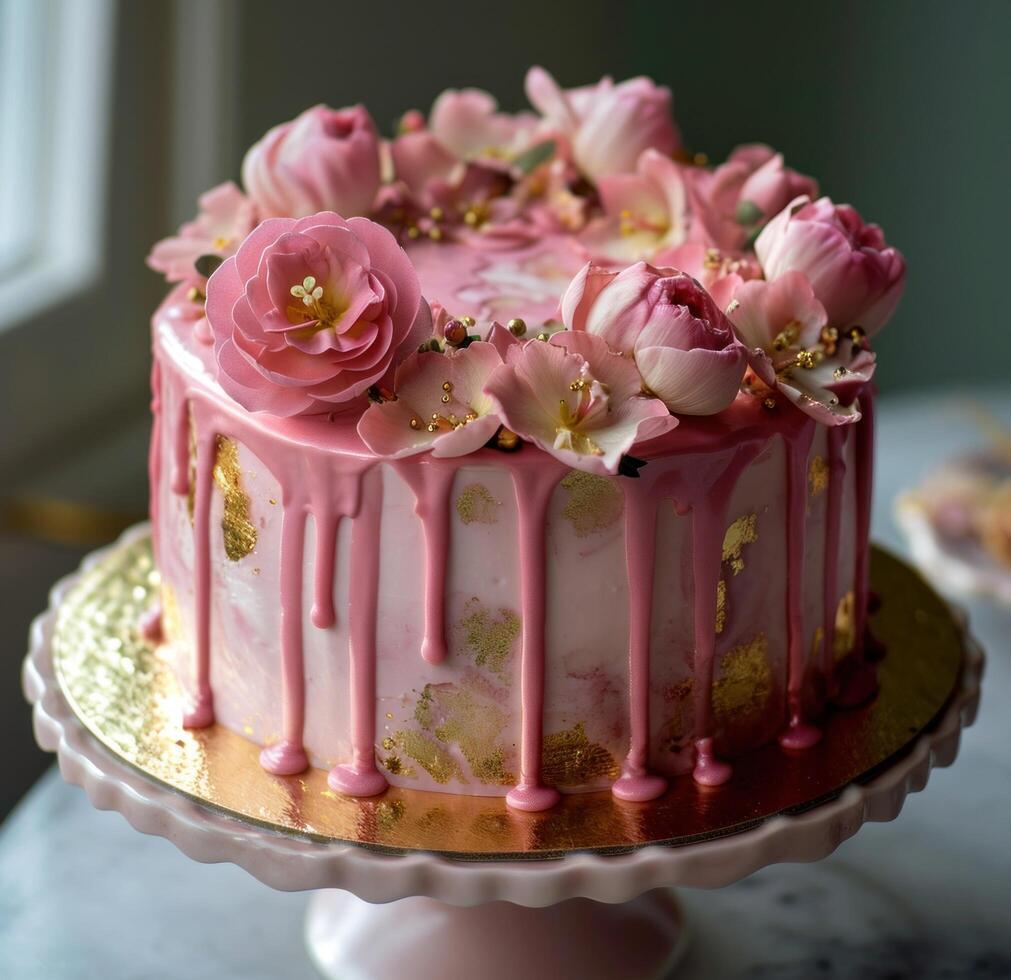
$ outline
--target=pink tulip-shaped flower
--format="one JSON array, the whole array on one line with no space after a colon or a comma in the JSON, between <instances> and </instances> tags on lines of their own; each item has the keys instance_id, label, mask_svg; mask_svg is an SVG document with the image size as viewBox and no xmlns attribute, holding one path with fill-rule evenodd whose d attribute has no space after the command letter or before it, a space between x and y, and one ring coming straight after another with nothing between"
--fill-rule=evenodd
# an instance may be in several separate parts
<instances>
[{"instance_id":1,"label":"pink tulip-shaped flower","mask_svg":"<svg viewBox=\"0 0 1011 980\"><path fill-rule=\"evenodd\" d=\"M504 425L567 465L600 475L617 473L621 459L636 443L660 435L678 424L660 400L642 395L639 375L632 361L612 352L602 339L585 333L557 333L545 342L535 340L510 348L505 363L495 369L484 387Z\"/></svg>"},{"instance_id":2,"label":"pink tulip-shaped flower","mask_svg":"<svg viewBox=\"0 0 1011 980\"><path fill-rule=\"evenodd\" d=\"M186 282L203 283L204 277L195 267L196 260L204 255L213 255L224 258L234 254L242 240L251 232L256 223L255 207L234 183L226 182L204 193L199 199L199 213L195 219L182 225L176 236L166 238L155 245L147 259L148 266L164 275L169 282Z\"/></svg>"},{"instance_id":3,"label":"pink tulip-shaped flower","mask_svg":"<svg viewBox=\"0 0 1011 980\"><path fill-rule=\"evenodd\" d=\"M363 106L335 110L320 104L305 111L294 120L273 128L247 152L242 165L242 179L247 192L263 217L301 217L324 211L334 211L346 216L369 214L380 185L380 143L373 120Z\"/></svg>"},{"instance_id":4,"label":"pink tulip-shaped flower","mask_svg":"<svg viewBox=\"0 0 1011 980\"><path fill-rule=\"evenodd\" d=\"M726 162L711 171L693 170L692 192L694 209L712 244L722 249L738 250L744 248L750 237L762 226L800 195L816 195L817 181L785 166L782 155L762 144L750 144L735 148Z\"/></svg>"},{"instance_id":5,"label":"pink tulip-shaped flower","mask_svg":"<svg viewBox=\"0 0 1011 980\"><path fill-rule=\"evenodd\" d=\"M490 398L482 389L492 372L503 361L493 344L478 341L462 349L447 348L445 353L429 352L413 353L397 368L394 386L395 399L369 405L358 424L358 432L367 446L380 456L398 458L431 450L434 456L447 457L464 455L480 449L497 431L500 422Z\"/></svg>"},{"instance_id":6,"label":"pink tulip-shaped flower","mask_svg":"<svg viewBox=\"0 0 1011 980\"><path fill-rule=\"evenodd\" d=\"M640 156L634 173L621 173L602 176L598 182L598 191L607 217L588 228L582 241L591 253L616 260L652 259L659 251L681 245L688 237L689 219L687 191L681 167L670 158L653 149L647 149Z\"/></svg>"},{"instance_id":7,"label":"pink tulip-shaped flower","mask_svg":"<svg viewBox=\"0 0 1011 980\"><path fill-rule=\"evenodd\" d=\"M802 272L807 276L815 295L824 307L830 325L843 331L858 325L869 335L876 333L889 319L900 299L905 285L905 261L899 251L886 245L883 233L877 225L865 224L856 210L847 205L835 205L827 196L813 202L801 196L767 224L755 242L755 250L767 279L774 281L792 269Z\"/></svg>"},{"instance_id":8,"label":"pink tulip-shaped flower","mask_svg":"<svg viewBox=\"0 0 1011 980\"><path fill-rule=\"evenodd\" d=\"M606 77L594 86L563 90L544 68L534 67L526 75L526 91L529 99L542 115L549 129L566 141L573 160L587 177L595 181L608 174L633 172L642 152L650 147L669 157L679 148L680 138L671 115L671 93L643 76L616 84Z\"/></svg>"},{"instance_id":9,"label":"pink tulip-shaped flower","mask_svg":"<svg viewBox=\"0 0 1011 980\"><path fill-rule=\"evenodd\" d=\"M717 306L725 312L740 282L761 277L762 271L752 253L725 251L700 242L690 241L671 249L666 249L655 256L654 265L675 268L697 280L712 297Z\"/></svg>"},{"instance_id":10,"label":"pink tulip-shaped flower","mask_svg":"<svg viewBox=\"0 0 1011 980\"><path fill-rule=\"evenodd\" d=\"M674 269L657 269L641 261L617 273L590 262L574 279L562 299L563 322L572 330L601 336L613 350L632 356L647 390L661 399L670 411L683 414L702 415L714 414L729 406L736 396L746 368L747 351L735 337L730 323L703 287L691 277Z\"/></svg>"},{"instance_id":11,"label":"pink tulip-shaped flower","mask_svg":"<svg viewBox=\"0 0 1011 980\"><path fill-rule=\"evenodd\" d=\"M219 384L246 409L288 416L339 411L386 377L394 366L431 334L431 310L421 296L417 273L402 249L388 230L364 218L345 219L326 212L297 220L279 218L263 221L208 281L206 312L213 333Z\"/></svg>"},{"instance_id":12,"label":"pink tulip-shaped flower","mask_svg":"<svg viewBox=\"0 0 1011 980\"><path fill-rule=\"evenodd\" d=\"M861 416L854 403L861 390L874 374L875 358L860 335L854 339L831 327L824 307L817 299L806 276L798 271L789 271L774 281L753 280L739 285L728 313L739 336L749 348L751 366L760 380L771 389L777 389L803 411L824 424L835 425L856 421Z\"/></svg>"}]
</instances>

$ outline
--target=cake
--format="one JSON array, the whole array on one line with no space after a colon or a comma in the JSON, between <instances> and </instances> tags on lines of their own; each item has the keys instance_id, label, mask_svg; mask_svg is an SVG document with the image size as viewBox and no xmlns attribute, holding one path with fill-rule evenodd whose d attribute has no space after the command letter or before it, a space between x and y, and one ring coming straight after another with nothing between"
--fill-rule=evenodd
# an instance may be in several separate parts
<instances>
[{"instance_id":1,"label":"cake","mask_svg":"<svg viewBox=\"0 0 1011 980\"><path fill-rule=\"evenodd\" d=\"M260 746L262 767L279 777L325 767L334 792L369 798L392 786L500 797L514 809L545 811L564 793L609 789L621 800L649 802L677 778L718 786L747 764L748 752L777 738L788 753L815 745L827 711L873 692L873 662L866 640L875 337L904 289L905 261L852 207L835 204L766 145L742 145L717 167L683 149L667 90L642 77L566 90L536 67L525 81L534 112L503 113L487 92L444 91L426 116L411 110L385 140L364 108L315 107L271 130L244 156L241 187L228 182L200 197L198 217L154 248L148 260L173 286L153 319L153 429L149 464L153 547L161 579L161 604L144 625L176 668L188 728L222 724Z\"/></svg>"}]
</instances>

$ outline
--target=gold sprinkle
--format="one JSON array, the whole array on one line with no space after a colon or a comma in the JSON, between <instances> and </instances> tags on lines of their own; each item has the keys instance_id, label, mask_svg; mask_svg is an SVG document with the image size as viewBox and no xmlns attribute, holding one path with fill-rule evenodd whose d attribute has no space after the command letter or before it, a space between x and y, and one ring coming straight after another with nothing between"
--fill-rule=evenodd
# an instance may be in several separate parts
<instances>
[{"instance_id":1,"label":"gold sprinkle","mask_svg":"<svg viewBox=\"0 0 1011 980\"><path fill-rule=\"evenodd\" d=\"M729 563L734 576L738 574L744 569L743 549L745 545L754 543L758 540L757 525L757 516L754 512L738 518L729 526L725 534L722 553L722 560Z\"/></svg>"},{"instance_id":2,"label":"gold sprinkle","mask_svg":"<svg viewBox=\"0 0 1011 980\"><path fill-rule=\"evenodd\" d=\"M450 394L446 393L441 396L441 403L447 404L450 402L451 398Z\"/></svg>"},{"instance_id":3,"label":"gold sprinkle","mask_svg":"<svg viewBox=\"0 0 1011 980\"><path fill-rule=\"evenodd\" d=\"M249 520L250 499L242 488L237 444L234 440L219 436L217 440L216 462L213 473L215 484L221 489L224 499L224 507L221 525L226 556L232 561L239 561L254 550L257 540L257 529Z\"/></svg>"},{"instance_id":4,"label":"gold sprinkle","mask_svg":"<svg viewBox=\"0 0 1011 980\"><path fill-rule=\"evenodd\" d=\"M820 455L815 455L810 462L808 470L808 479L809 493L811 497L816 497L827 489L829 478L829 469L826 461L824 457Z\"/></svg>"},{"instance_id":5,"label":"gold sprinkle","mask_svg":"<svg viewBox=\"0 0 1011 980\"><path fill-rule=\"evenodd\" d=\"M484 524L495 524L498 520L498 509L501 505L500 501L495 499L484 484L474 483L464 487L457 498L456 503L456 509L461 521L465 524L477 523Z\"/></svg>"},{"instance_id":6,"label":"gold sprinkle","mask_svg":"<svg viewBox=\"0 0 1011 980\"><path fill-rule=\"evenodd\" d=\"M725 579L721 578L718 583L717 588L717 607L715 621L715 634L720 634L724 631L727 618L727 584Z\"/></svg>"},{"instance_id":7,"label":"gold sprinkle","mask_svg":"<svg viewBox=\"0 0 1011 980\"><path fill-rule=\"evenodd\" d=\"M486 667L507 683L511 682L512 676L509 666L514 647L521 631L521 618L509 608L500 608L494 617L485 609L477 598L471 598L464 607L465 614L457 624L456 629L463 634L463 639L477 667Z\"/></svg>"},{"instance_id":8,"label":"gold sprinkle","mask_svg":"<svg viewBox=\"0 0 1011 980\"><path fill-rule=\"evenodd\" d=\"M613 780L619 775L620 769L611 753L599 743L590 742L585 732L584 723L580 722L572 728L546 735L542 747L542 777L549 785L582 786L603 779Z\"/></svg>"},{"instance_id":9,"label":"gold sprinkle","mask_svg":"<svg viewBox=\"0 0 1011 980\"><path fill-rule=\"evenodd\" d=\"M507 327L512 334L518 337L525 335L527 328L526 322L521 318L513 318L508 321Z\"/></svg>"},{"instance_id":10,"label":"gold sprinkle","mask_svg":"<svg viewBox=\"0 0 1011 980\"><path fill-rule=\"evenodd\" d=\"M421 428L421 421L416 417L412 417L409 424L412 430L417 430Z\"/></svg>"},{"instance_id":11,"label":"gold sprinkle","mask_svg":"<svg viewBox=\"0 0 1011 980\"><path fill-rule=\"evenodd\" d=\"M579 538L610 528L621 518L624 510L624 495L615 480L578 470L572 470L561 482L559 486L570 495L561 514L569 522Z\"/></svg>"},{"instance_id":12,"label":"gold sprinkle","mask_svg":"<svg viewBox=\"0 0 1011 980\"><path fill-rule=\"evenodd\" d=\"M450 381L445 381L442 385L443 391L448 392L452 391L453 386Z\"/></svg>"}]
</instances>

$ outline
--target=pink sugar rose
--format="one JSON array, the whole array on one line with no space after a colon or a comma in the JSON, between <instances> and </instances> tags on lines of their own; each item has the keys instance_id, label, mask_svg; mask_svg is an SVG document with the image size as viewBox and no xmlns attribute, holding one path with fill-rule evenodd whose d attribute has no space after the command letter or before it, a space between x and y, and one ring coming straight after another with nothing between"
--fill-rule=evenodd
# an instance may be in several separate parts
<instances>
[{"instance_id":1,"label":"pink sugar rose","mask_svg":"<svg viewBox=\"0 0 1011 980\"><path fill-rule=\"evenodd\" d=\"M535 340L510 347L505 363L495 369L484 387L505 426L571 467L603 475L616 473L622 458L636 443L651 439L678 425L660 400L642 395L639 375L632 361L610 351L603 339L590 334L566 332L557 333L545 342Z\"/></svg>"},{"instance_id":2,"label":"pink sugar rose","mask_svg":"<svg viewBox=\"0 0 1011 980\"><path fill-rule=\"evenodd\" d=\"M740 282L762 277L762 270L751 253L724 251L700 242L690 241L675 248L663 250L654 257L654 264L677 269L696 279L711 296L718 307L725 312Z\"/></svg>"},{"instance_id":3,"label":"pink sugar rose","mask_svg":"<svg viewBox=\"0 0 1011 980\"><path fill-rule=\"evenodd\" d=\"M403 250L386 228L360 217L346 220L333 213L326 212L299 219L277 218L264 220L208 281L206 312L213 333L219 384L246 409L287 417L340 410L390 374L393 367L431 334L431 312L421 295L417 274Z\"/></svg>"},{"instance_id":4,"label":"pink sugar rose","mask_svg":"<svg viewBox=\"0 0 1011 980\"><path fill-rule=\"evenodd\" d=\"M742 249L755 230L777 214L799 195L816 195L817 182L785 166L782 155L762 144L750 144L735 148L726 162L711 171L694 170L692 185L694 207L713 244L724 249Z\"/></svg>"},{"instance_id":5,"label":"pink sugar rose","mask_svg":"<svg viewBox=\"0 0 1011 980\"><path fill-rule=\"evenodd\" d=\"M689 218L687 190L681 167L670 158L653 149L647 149L639 156L635 173L619 173L602 176L598 182L598 190L606 217L588 229L582 241L591 253L618 260L651 259L660 250L680 246L688 238Z\"/></svg>"},{"instance_id":6,"label":"pink sugar rose","mask_svg":"<svg viewBox=\"0 0 1011 980\"><path fill-rule=\"evenodd\" d=\"M767 279L774 281L792 269L803 272L809 280L815 295L824 307L830 325L843 330L859 325L869 336L875 334L890 318L904 290L906 266L902 253L886 244L883 233L877 225L865 224L856 210L847 205L836 205L826 196L812 203L807 197L799 197L767 224L755 242L755 250Z\"/></svg>"},{"instance_id":7,"label":"pink sugar rose","mask_svg":"<svg viewBox=\"0 0 1011 980\"><path fill-rule=\"evenodd\" d=\"M613 350L620 351L633 358L647 391L659 397L671 412L694 415L713 415L730 405L736 397L747 363L746 350L735 336L730 323L703 287L690 276L671 268L655 268L642 261L617 272L590 263L575 277L562 299L562 321L572 330L601 336Z\"/></svg>"},{"instance_id":8,"label":"pink sugar rose","mask_svg":"<svg viewBox=\"0 0 1011 980\"><path fill-rule=\"evenodd\" d=\"M669 157L680 146L680 137L671 116L671 93L643 76L616 84L607 76L594 86L563 90L549 73L540 67L533 67L526 76L526 91L529 99L542 115L548 128L566 142L571 157L585 176L595 181L608 174L633 172L642 151L652 148Z\"/></svg>"},{"instance_id":9,"label":"pink sugar rose","mask_svg":"<svg viewBox=\"0 0 1011 980\"><path fill-rule=\"evenodd\" d=\"M502 363L502 357L492 344L478 341L460 349L447 348L445 353L415 352L397 367L394 387L395 399L369 405L358 424L358 433L369 448L380 456L398 458L431 450L436 457L454 457L477 451L496 433L500 423L491 400L483 388L492 371Z\"/></svg>"},{"instance_id":10,"label":"pink sugar rose","mask_svg":"<svg viewBox=\"0 0 1011 980\"><path fill-rule=\"evenodd\" d=\"M256 225L255 207L234 183L226 182L204 193L199 199L199 213L195 219L182 225L176 235L156 243L147 259L148 266L164 275L169 282L187 282L202 283L205 279L195 268L195 261L203 255L214 255L225 258L235 253L240 243Z\"/></svg>"},{"instance_id":11,"label":"pink sugar rose","mask_svg":"<svg viewBox=\"0 0 1011 980\"><path fill-rule=\"evenodd\" d=\"M860 391L872 377L876 359L863 340L857 343L829 325L825 309L815 296L810 283L803 273L793 269L772 282L754 280L740 284L728 313L738 335L749 348L751 366L758 377L768 388L778 390L803 411L824 424L835 425L857 421L861 416L854 403Z\"/></svg>"},{"instance_id":12,"label":"pink sugar rose","mask_svg":"<svg viewBox=\"0 0 1011 980\"><path fill-rule=\"evenodd\" d=\"M273 128L247 152L242 165L242 179L247 192L258 208L262 217L301 217L324 211L334 211L348 216L369 214L380 184L380 143L373 120L362 105L337 110L318 105L305 111L295 119Z\"/></svg>"}]
</instances>

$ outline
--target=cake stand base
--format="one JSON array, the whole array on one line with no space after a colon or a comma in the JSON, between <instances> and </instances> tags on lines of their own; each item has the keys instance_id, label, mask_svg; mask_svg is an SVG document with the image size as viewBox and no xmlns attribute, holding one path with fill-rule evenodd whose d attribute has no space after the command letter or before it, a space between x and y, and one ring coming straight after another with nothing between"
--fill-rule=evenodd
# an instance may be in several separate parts
<instances>
[{"instance_id":1,"label":"cake stand base","mask_svg":"<svg viewBox=\"0 0 1011 980\"><path fill-rule=\"evenodd\" d=\"M518 977L579 977L583 980L658 980L669 975L687 947L682 909L672 889L657 889L624 904L606 904L578 897L541 909L500 902L460 908L420 896L382 905L372 905L343 890L316 891L310 902L305 935L311 960L323 976L332 980L398 980L408 975L417 980L443 980L447 975L495 980L514 980Z\"/></svg>"}]
</instances>

